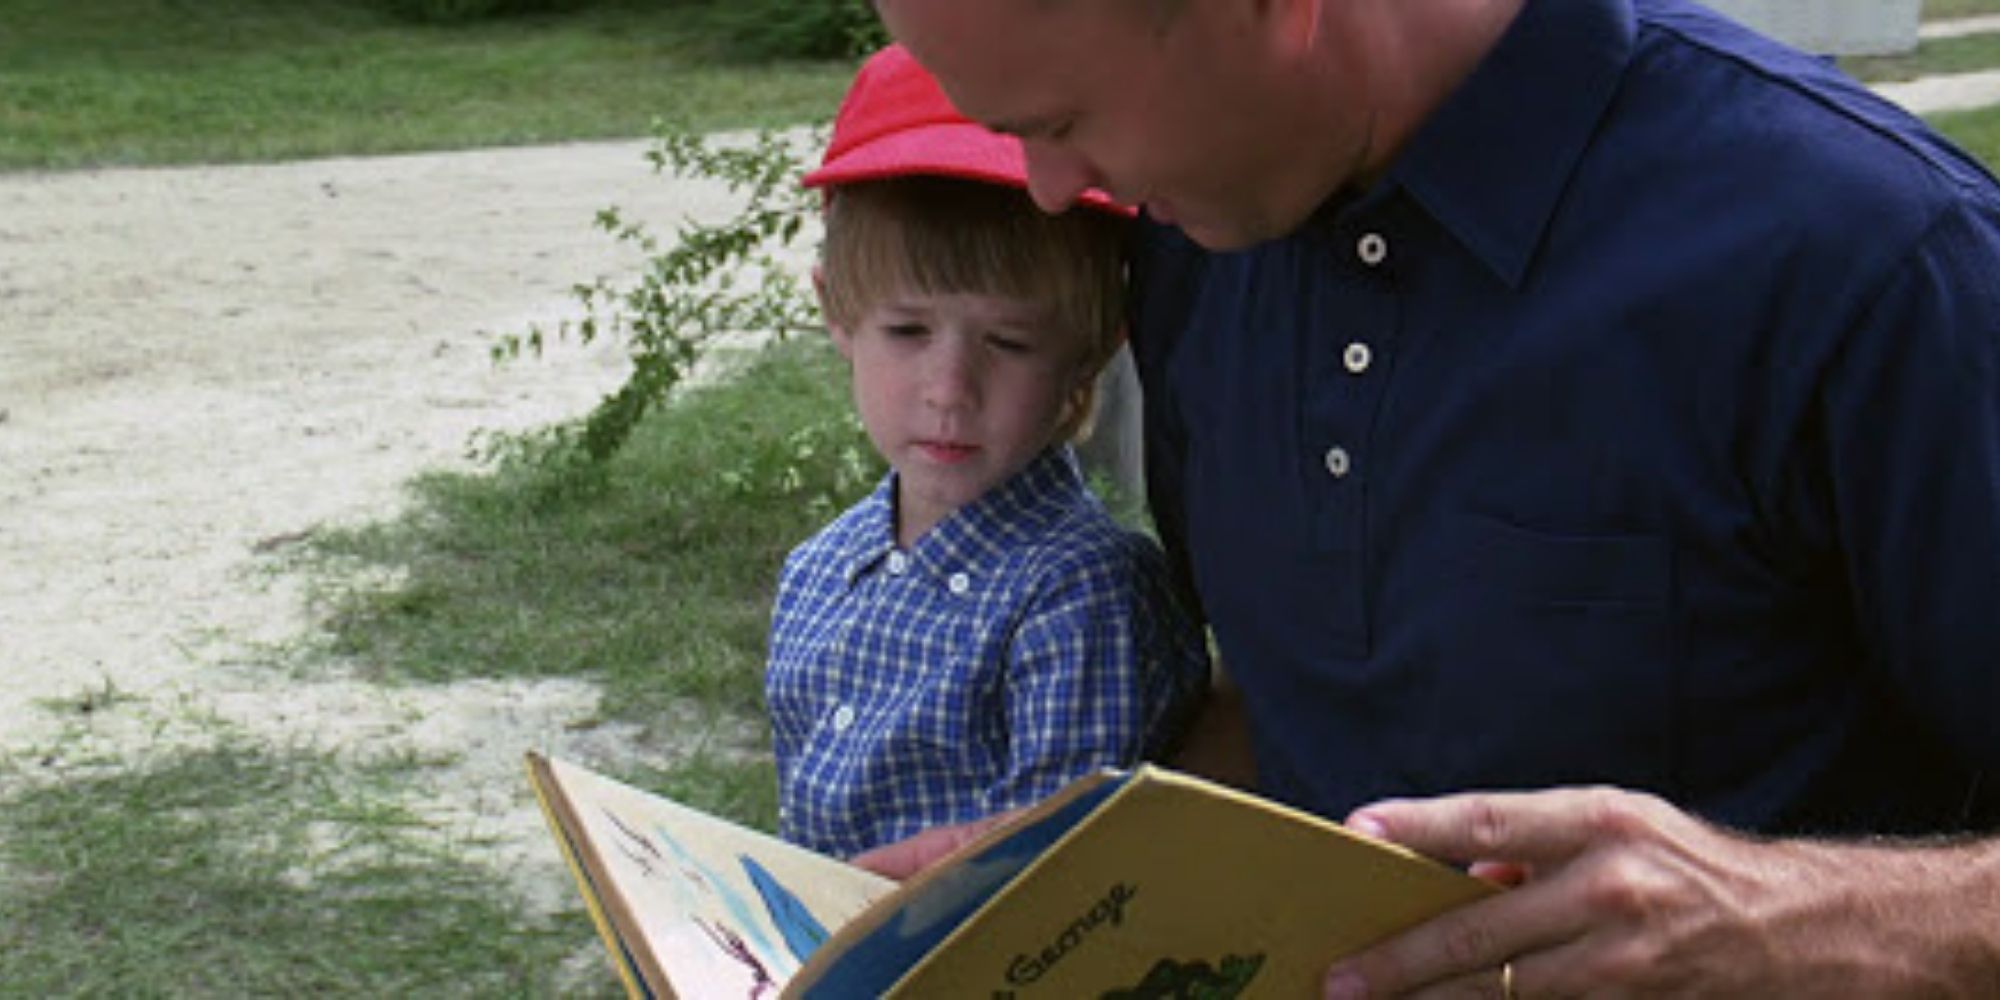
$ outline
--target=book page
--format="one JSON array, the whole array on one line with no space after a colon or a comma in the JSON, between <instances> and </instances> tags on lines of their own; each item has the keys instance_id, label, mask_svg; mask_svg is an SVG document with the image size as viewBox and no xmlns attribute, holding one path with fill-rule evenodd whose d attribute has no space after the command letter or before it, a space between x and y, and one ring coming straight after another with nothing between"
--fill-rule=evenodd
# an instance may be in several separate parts
<instances>
[{"instance_id":1,"label":"book page","mask_svg":"<svg viewBox=\"0 0 2000 1000\"><path fill-rule=\"evenodd\" d=\"M895 887L895 882L558 760L548 760L550 772L580 829L571 831L623 942L649 980L661 975L674 995L692 1000L771 997L830 934Z\"/></svg>"}]
</instances>

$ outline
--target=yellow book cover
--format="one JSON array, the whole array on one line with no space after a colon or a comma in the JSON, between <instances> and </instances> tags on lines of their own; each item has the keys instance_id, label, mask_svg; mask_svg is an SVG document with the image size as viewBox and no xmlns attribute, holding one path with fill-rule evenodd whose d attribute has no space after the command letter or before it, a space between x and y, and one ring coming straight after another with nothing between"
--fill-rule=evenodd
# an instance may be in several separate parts
<instances>
[{"instance_id":1,"label":"yellow book cover","mask_svg":"<svg viewBox=\"0 0 2000 1000\"><path fill-rule=\"evenodd\" d=\"M1028 997L1296 997L1316 995L1321 975L1334 959L1404 927L1496 890L1482 881L1317 817L1238 791L1155 766L1088 776L902 885L567 764L530 754L529 772L553 829L631 995L688 998L935 996Z\"/></svg>"}]
</instances>

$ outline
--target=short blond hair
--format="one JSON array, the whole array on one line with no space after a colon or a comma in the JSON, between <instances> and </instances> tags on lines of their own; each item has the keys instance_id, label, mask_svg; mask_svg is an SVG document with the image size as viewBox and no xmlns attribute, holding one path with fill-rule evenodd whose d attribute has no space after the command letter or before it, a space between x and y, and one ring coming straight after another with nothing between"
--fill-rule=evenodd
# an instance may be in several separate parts
<instances>
[{"instance_id":1,"label":"short blond hair","mask_svg":"<svg viewBox=\"0 0 2000 1000\"><path fill-rule=\"evenodd\" d=\"M1053 216L1038 210L1024 190L990 183L931 176L908 176L852 183L830 189L825 214L825 237L821 253L826 319L830 325L849 330L886 297L901 292L996 295L1044 304L1050 327L1079 347L1080 384L1071 397L1071 413L1059 430L1061 439L1085 437L1095 402L1095 377L1119 349L1124 335L1126 220L1109 212L1078 208Z\"/></svg>"}]
</instances>

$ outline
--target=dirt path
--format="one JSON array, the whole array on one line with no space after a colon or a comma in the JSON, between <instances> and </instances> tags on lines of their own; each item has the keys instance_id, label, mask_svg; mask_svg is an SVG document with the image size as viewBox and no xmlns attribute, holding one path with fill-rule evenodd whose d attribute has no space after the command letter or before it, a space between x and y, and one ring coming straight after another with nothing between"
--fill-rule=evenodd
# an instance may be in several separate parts
<instances>
[{"instance_id":1,"label":"dirt path","mask_svg":"<svg viewBox=\"0 0 2000 1000\"><path fill-rule=\"evenodd\" d=\"M402 737L418 748L464 754L470 775L463 807L513 813L521 749L560 742L564 723L594 713L595 691L580 682L470 683L435 689L387 690L334 680L299 682L258 664L260 644L287 641L306 627L297 587L258 555L322 523L378 518L393 511L411 474L461 461L472 431L533 426L581 413L624 374L615 348L561 348L549 359L493 368L485 359L494 335L575 311L567 287L600 274L628 274L639 259L590 224L596 210L615 204L664 235L687 213L711 217L730 208L720 187L654 176L634 142L236 167L0 175L0 753L49 746L59 738L131 753L219 723L273 739L340 747ZM81 704L116 691L118 710L84 716Z\"/></svg>"}]
</instances>

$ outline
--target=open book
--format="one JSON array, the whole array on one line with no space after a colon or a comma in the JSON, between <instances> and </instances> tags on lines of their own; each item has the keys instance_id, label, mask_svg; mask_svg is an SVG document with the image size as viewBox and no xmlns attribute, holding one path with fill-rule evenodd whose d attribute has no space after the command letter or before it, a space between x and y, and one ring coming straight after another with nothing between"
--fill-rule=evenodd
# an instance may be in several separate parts
<instances>
[{"instance_id":1,"label":"open book","mask_svg":"<svg viewBox=\"0 0 2000 1000\"><path fill-rule=\"evenodd\" d=\"M528 755L531 782L630 994L682 998L941 996L1032 997L1309 996L1334 958L1495 889L1480 880L1297 810L1154 765L1087 776L906 883L899 884L558 760Z\"/></svg>"}]
</instances>

